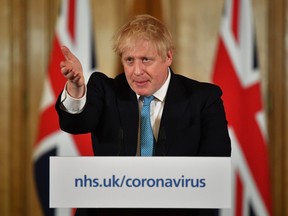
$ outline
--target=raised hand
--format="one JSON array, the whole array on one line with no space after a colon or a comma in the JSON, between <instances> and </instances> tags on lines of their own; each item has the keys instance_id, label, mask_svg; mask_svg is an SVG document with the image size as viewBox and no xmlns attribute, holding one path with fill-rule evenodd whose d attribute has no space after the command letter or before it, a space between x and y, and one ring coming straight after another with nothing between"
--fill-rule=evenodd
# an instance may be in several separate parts
<instances>
[{"instance_id":1,"label":"raised hand","mask_svg":"<svg viewBox=\"0 0 288 216\"><path fill-rule=\"evenodd\" d=\"M67 89L66 89L71 96L75 98L79 98L83 96L85 91L85 81L83 73L82 65L78 59L66 46L62 46L61 48L64 58L65 56L65 61L61 61L60 64L61 72L63 75L68 81L67 85Z\"/></svg>"}]
</instances>

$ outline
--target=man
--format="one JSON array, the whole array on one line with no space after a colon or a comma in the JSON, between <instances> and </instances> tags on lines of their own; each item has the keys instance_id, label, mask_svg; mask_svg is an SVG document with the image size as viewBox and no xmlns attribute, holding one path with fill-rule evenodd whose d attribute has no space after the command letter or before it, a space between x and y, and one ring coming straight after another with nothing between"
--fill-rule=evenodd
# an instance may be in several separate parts
<instances>
[{"instance_id":1,"label":"man","mask_svg":"<svg viewBox=\"0 0 288 216\"><path fill-rule=\"evenodd\" d=\"M67 79L67 83L56 105L59 116L61 129L74 134L91 133L93 148L95 156L141 156L146 155L142 149L142 129L140 115L145 97L154 96L149 108L154 140L150 156L230 156L231 148L224 108L221 98L222 93L219 87L211 84L195 81L174 73L170 67L172 63L174 46L171 35L165 26L157 19L148 15L140 15L135 17L122 27L115 36L114 49L121 59L124 69L124 73L119 75L114 79L109 78L100 72L93 73L86 87L80 61L65 46L61 49L66 60L60 63L62 75ZM140 210L115 209L111 210L99 209L78 209L76 214L99 215L150 215L212 215L217 211L194 209L186 210L144 209Z\"/></svg>"}]
</instances>

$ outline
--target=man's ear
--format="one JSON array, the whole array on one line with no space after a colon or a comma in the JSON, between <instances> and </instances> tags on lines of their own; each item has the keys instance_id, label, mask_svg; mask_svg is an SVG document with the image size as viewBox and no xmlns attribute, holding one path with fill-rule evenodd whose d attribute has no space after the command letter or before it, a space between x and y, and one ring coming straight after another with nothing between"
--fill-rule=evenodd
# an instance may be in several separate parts
<instances>
[{"instance_id":1,"label":"man's ear","mask_svg":"<svg viewBox=\"0 0 288 216\"><path fill-rule=\"evenodd\" d=\"M171 49L167 52L166 59L167 63L169 63L169 67L172 63L173 59L173 52Z\"/></svg>"}]
</instances>

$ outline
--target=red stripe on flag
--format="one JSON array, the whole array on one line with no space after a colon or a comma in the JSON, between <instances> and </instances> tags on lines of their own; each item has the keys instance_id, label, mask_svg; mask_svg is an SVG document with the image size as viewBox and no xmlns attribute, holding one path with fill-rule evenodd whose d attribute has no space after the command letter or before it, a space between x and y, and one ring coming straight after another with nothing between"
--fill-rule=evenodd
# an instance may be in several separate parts
<instances>
[{"instance_id":1,"label":"red stripe on flag","mask_svg":"<svg viewBox=\"0 0 288 216\"><path fill-rule=\"evenodd\" d=\"M75 21L76 13L75 0L71 0L69 1L68 2L68 20L69 18L68 23L68 31L71 37L72 41L76 40L75 39Z\"/></svg>"},{"instance_id":2,"label":"red stripe on flag","mask_svg":"<svg viewBox=\"0 0 288 216\"><path fill-rule=\"evenodd\" d=\"M244 208L243 203L243 182L242 182L238 172L236 174L236 192L235 207L236 205L235 212L235 216L243 216L243 206Z\"/></svg>"},{"instance_id":3,"label":"red stripe on flag","mask_svg":"<svg viewBox=\"0 0 288 216\"><path fill-rule=\"evenodd\" d=\"M233 4L233 8L232 21L231 25L233 34L236 42L238 43L239 41L239 35L238 35L240 19L239 18L240 10L239 5L240 7L239 3L240 4L239 0L235 0L231 3Z\"/></svg>"},{"instance_id":4,"label":"red stripe on flag","mask_svg":"<svg viewBox=\"0 0 288 216\"><path fill-rule=\"evenodd\" d=\"M221 86L224 93L223 96L224 103L228 121L229 124L234 130L251 172L266 206L271 213L271 204L270 189L268 168L269 167L267 147L259 126L256 120L256 113L262 109L260 90L259 83L253 85L246 89L242 87L222 39L220 39L213 77L213 82Z\"/></svg>"},{"instance_id":5,"label":"red stripe on flag","mask_svg":"<svg viewBox=\"0 0 288 216\"><path fill-rule=\"evenodd\" d=\"M39 125L39 129L38 136L36 141L36 145L40 144L40 142L41 140L49 135L51 135L55 132L59 130L59 126L57 114L55 109L54 106L51 106L49 107L41 113Z\"/></svg>"},{"instance_id":6,"label":"red stripe on flag","mask_svg":"<svg viewBox=\"0 0 288 216\"><path fill-rule=\"evenodd\" d=\"M91 142L91 134L89 133L90 134L73 135L73 138L75 142L78 149L80 155L85 156L94 156L94 155Z\"/></svg>"}]
</instances>

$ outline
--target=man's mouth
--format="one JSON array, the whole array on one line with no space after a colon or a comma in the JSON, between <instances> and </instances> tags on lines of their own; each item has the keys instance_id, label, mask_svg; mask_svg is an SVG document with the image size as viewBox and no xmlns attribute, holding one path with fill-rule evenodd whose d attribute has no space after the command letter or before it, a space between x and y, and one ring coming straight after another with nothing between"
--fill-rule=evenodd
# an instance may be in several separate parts
<instances>
[{"instance_id":1,"label":"man's mouth","mask_svg":"<svg viewBox=\"0 0 288 216\"><path fill-rule=\"evenodd\" d=\"M144 80L146 81L135 81L135 84L140 87L141 87L145 86L148 82L148 80Z\"/></svg>"}]
</instances>

